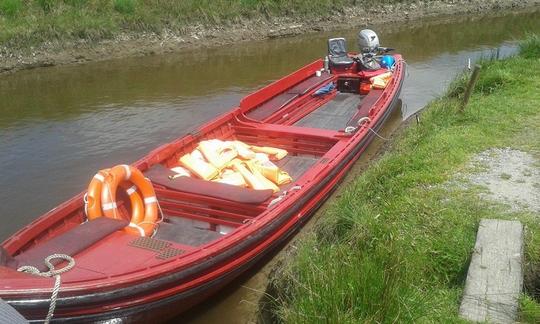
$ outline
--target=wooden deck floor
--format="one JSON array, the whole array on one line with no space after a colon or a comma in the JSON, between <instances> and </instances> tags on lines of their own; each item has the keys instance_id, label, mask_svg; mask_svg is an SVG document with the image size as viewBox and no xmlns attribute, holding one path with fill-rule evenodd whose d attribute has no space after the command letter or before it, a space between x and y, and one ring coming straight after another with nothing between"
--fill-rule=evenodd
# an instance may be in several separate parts
<instances>
[{"instance_id":1,"label":"wooden deck floor","mask_svg":"<svg viewBox=\"0 0 540 324\"><path fill-rule=\"evenodd\" d=\"M215 231L213 231L208 229L209 223L200 222L180 217L171 216L166 218L166 222L161 223L154 238L178 243L194 247L200 246L223 236Z\"/></svg>"},{"instance_id":2,"label":"wooden deck floor","mask_svg":"<svg viewBox=\"0 0 540 324\"><path fill-rule=\"evenodd\" d=\"M344 93L339 93L334 99L327 103L294 124L297 126L336 130L344 129L348 121L356 112L362 98L358 94Z\"/></svg>"},{"instance_id":3,"label":"wooden deck floor","mask_svg":"<svg viewBox=\"0 0 540 324\"><path fill-rule=\"evenodd\" d=\"M299 178L310 168L317 162L319 158L314 156L297 156L289 155L284 158L276 163L276 165L288 173L292 178L293 182ZM292 186L292 184L280 186L281 191L286 190Z\"/></svg>"}]
</instances>

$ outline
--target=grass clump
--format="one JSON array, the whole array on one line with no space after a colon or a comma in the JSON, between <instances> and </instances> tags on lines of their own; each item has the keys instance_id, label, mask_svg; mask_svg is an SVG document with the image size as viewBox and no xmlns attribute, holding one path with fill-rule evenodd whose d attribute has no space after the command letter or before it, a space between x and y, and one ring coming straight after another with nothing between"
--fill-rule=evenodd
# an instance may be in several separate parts
<instances>
[{"instance_id":1,"label":"grass clump","mask_svg":"<svg viewBox=\"0 0 540 324\"><path fill-rule=\"evenodd\" d=\"M540 147L540 112L537 107L540 97L540 59L521 56L499 61L485 62L476 90L463 114L457 113L460 101L454 96L448 96L433 103L424 112L421 124L407 127L384 156L350 184L328 210L312 235L298 245L297 255L277 277L276 315L285 323L351 323L374 322L380 323L459 322L458 311L465 277L480 218L520 219L527 227L526 252L529 269L538 268L540 251L540 226L532 212L510 212L503 206L478 199L479 189L455 184L456 174L466 171L468 161L473 155L493 147L510 147L530 152ZM539 304L528 299L522 316L532 316Z\"/></svg>"},{"instance_id":2,"label":"grass clump","mask_svg":"<svg viewBox=\"0 0 540 324\"><path fill-rule=\"evenodd\" d=\"M39 6L44 12L49 13L54 8L56 1L54 0L35 0Z\"/></svg>"},{"instance_id":3,"label":"grass clump","mask_svg":"<svg viewBox=\"0 0 540 324\"><path fill-rule=\"evenodd\" d=\"M526 323L540 323L540 304L529 296L524 295L520 300L520 306L521 312L520 310L521 319L520 317L521 322Z\"/></svg>"},{"instance_id":4,"label":"grass clump","mask_svg":"<svg viewBox=\"0 0 540 324\"><path fill-rule=\"evenodd\" d=\"M528 59L540 58L540 35L536 34L532 35L530 35L525 41L521 42L519 47L521 56Z\"/></svg>"},{"instance_id":5,"label":"grass clump","mask_svg":"<svg viewBox=\"0 0 540 324\"><path fill-rule=\"evenodd\" d=\"M0 14L1 14L7 17L11 18L15 17L20 10L21 10L22 6L21 0L0 0Z\"/></svg>"},{"instance_id":6,"label":"grass clump","mask_svg":"<svg viewBox=\"0 0 540 324\"><path fill-rule=\"evenodd\" d=\"M136 3L135 0L115 0L113 1L114 5L114 9L120 13L125 14L132 14L135 10Z\"/></svg>"},{"instance_id":7,"label":"grass clump","mask_svg":"<svg viewBox=\"0 0 540 324\"><path fill-rule=\"evenodd\" d=\"M520 76L515 74L515 71L508 70L504 65L509 64L505 61L501 62L492 57L488 59L480 60L481 72L482 78L479 79L475 85L474 91L477 93L488 94L492 93L506 86L511 86L517 82L519 82ZM449 99L454 98L460 99L462 98L467 87L472 73L472 71L465 71L458 75L451 83L446 93L445 97Z\"/></svg>"}]
</instances>

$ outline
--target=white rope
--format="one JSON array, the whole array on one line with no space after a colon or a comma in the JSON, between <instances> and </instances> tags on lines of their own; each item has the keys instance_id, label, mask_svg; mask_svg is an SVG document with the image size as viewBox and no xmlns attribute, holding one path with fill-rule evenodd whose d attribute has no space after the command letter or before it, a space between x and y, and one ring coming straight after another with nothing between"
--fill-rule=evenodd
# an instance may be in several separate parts
<instances>
[{"instance_id":1,"label":"white rope","mask_svg":"<svg viewBox=\"0 0 540 324\"><path fill-rule=\"evenodd\" d=\"M50 322L53 317L57 299L61 284L61 274L66 272L72 269L75 265L75 260L71 256L64 254L52 254L44 259L44 263L50 270L46 272L42 272L34 266L22 266L17 269L17 271L27 273L44 277L55 277L55 283L52 291L48 313L44 323L47 324ZM68 262L66 266L60 269L55 269L54 265L50 261L54 259L62 259Z\"/></svg>"},{"instance_id":2,"label":"white rope","mask_svg":"<svg viewBox=\"0 0 540 324\"><path fill-rule=\"evenodd\" d=\"M368 116L360 118L357 122L358 127L362 126L365 123L370 123L371 121L371 120Z\"/></svg>"},{"instance_id":3,"label":"white rope","mask_svg":"<svg viewBox=\"0 0 540 324\"><path fill-rule=\"evenodd\" d=\"M385 141L389 141L389 139L384 137L380 135L374 130L370 127L369 126L369 130L373 132L376 136Z\"/></svg>"},{"instance_id":4,"label":"white rope","mask_svg":"<svg viewBox=\"0 0 540 324\"><path fill-rule=\"evenodd\" d=\"M356 127L352 126L347 126L344 130L345 133L350 134L351 134L356 131Z\"/></svg>"},{"instance_id":5,"label":"white rope","mask_svg":"<svg viewBox=\"0 0 540 324\"><path fill-rule=\"evenodd\" d=\"M160 213L160 219L155 223L156 225L162 223L164 220L164 214L160 205L159 201L157 201L157 205Z\"/></svg>"},{"instance_id":6,"label":"white rope","mask_svg":"<svg viewBox=\"0 0 540 324\"><path fill-rule=\"evenodd\" d=\"M371 120L368 116L360 118L357 122L357 127L351 126L347 126L344 130L345 133L350 134L351 134L357 131L363 124L371 122Z\"/></svg>"},{"instance_id":7,"label":"white rope","mask_svg":"<svg viewBox=\"0 0 540 324\"><path fill-rule=\"evenodd\" d=\"M160 218L157 222L153 223L154 227L153 233L152 233L151 237L154 237L157 233L160 222L161 224L164 220L164 215L161 207L159 201L157 201L157 205L159 210L160 216Z\"/></svg>"}]
</instances>

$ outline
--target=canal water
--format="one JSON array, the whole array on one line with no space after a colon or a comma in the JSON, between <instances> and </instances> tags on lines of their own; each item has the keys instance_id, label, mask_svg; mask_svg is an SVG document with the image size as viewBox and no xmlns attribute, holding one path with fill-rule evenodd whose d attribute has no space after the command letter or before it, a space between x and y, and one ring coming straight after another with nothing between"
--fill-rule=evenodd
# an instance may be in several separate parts
<instances>
[{"instance_id":1,"label":"canal water","mask_svg":"<svg viewBox=\"0 0 540 324\"><path fill-rule=\"evenodd\" d=\"M99 169L120 163L132 162L157 146L189 132L192 128L234 107L245 95L326 54L326 40L330 37L342 36L347 38L351 51L356 49L356 29L317 33L288 38L245 43L210 49L202 49L167 55L117 60L73 66L54 67L24 71L0 77L0 220L0 240L45 212L84 189L95 172ZM515 13L504 12L481 16L459 16L371 26L378 32L382 45L396 48L407 61L409 74L402 92L403 106L401 118L408 118L431 100L441 94L454 76L468 65L468 61L497 53L501 57L516 53L516 42L529 32L540 32L540 10ZM219 302L214 302L221 322L234 322L234 311L219 312ZM235 295L248 288L236 287L229 294ZM192 321L201 321L200 316L191 314Z\"/></svg>"}]
</instances>

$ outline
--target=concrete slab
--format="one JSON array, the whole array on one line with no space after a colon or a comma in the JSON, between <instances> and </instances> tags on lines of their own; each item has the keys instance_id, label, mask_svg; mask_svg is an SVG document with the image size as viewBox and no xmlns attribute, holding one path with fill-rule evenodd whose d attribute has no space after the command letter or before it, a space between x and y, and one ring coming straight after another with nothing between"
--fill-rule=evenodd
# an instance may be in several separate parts
<instances>
[{"instance_id":1,"label":"concrete slab","mask_svg":"<svg viewBox=\"0 0 540 324\"><path fill-rule=\"evenodd\" d=\"M517 320L518 300L522 289L523 281L522 265L523 259L523 225L518 221L512 221L488 219L481 219L475 246L468 272L465 287L464 294L460 308L460 316L468 320L476 322L501 323L512 323Z\"/></svg>"}]
</instances>

